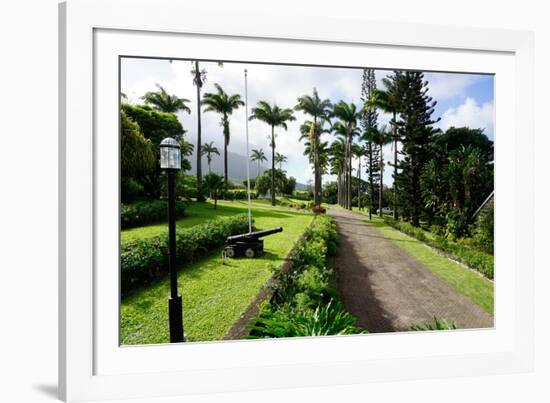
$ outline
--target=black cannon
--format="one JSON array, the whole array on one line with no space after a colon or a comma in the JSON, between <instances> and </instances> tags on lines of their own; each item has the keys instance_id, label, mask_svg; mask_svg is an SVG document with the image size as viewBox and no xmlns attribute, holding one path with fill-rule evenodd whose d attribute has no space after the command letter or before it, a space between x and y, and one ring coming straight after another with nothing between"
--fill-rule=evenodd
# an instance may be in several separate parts
<instances>
[{"instance_id":1,"label":"black cannon","mask_svg":"<svg viewBox=\"0 0 550 403\"><path fill-rule=\"evenodd\" d=\"M249 258L256 257L263 253L264 247L264 243L262 237L281 232L283 231L283 227L278 227L272 229L237 235L227 237L223 251L224 256L231 258L244 255Z\"/></svg>"}]
</instances>

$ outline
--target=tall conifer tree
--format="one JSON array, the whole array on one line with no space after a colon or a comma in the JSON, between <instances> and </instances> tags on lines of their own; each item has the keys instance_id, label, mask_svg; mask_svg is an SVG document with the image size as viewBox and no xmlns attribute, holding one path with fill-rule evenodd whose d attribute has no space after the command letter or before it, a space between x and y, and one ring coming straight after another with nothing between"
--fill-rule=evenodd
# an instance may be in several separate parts
<instances>
[{"instance_id":1,"label":"tall conifer tree","mask_svg":"<svg viewBox=\"0 0 550 403\"><path fill-rule=\"evenodd\" d=\"M399 172L396 179L400 189L401 197L404 202L403 207L405 215L410 218L412 224L417 227L424 208L420 184L420 178L423 170L434 154L433 142L435 133L439 131L432 126L439 120L432 120L432 116L436 102L428 94L428 82L424 80L424 74L420 72L403 72L398 82L397 88L400 104L399 120L397 123L398 133L403 145L401 152L403 157L398 163Z\"/></svg>"},{"instance_id":2,"label":"tall conifer tree","mask_svg":"<svg viewBox=\"0 0 550 403\"><path fill-rule=\"evenodd\" d=\"M377 136L377 125L378 113L375 107L368 106L364 108L363 115L361 119L362 134L362 138L366 143L366 171L368 178L368 189L370 201L369 214L369 219L372 218L372 210L374 207L374 197L380 177L380 148L375 141L375 136ZM361 101L366 104L371 98L376 89L376 79L374 69L363 69L363 78L361 92Z\"/></svg>"}]
</instances>

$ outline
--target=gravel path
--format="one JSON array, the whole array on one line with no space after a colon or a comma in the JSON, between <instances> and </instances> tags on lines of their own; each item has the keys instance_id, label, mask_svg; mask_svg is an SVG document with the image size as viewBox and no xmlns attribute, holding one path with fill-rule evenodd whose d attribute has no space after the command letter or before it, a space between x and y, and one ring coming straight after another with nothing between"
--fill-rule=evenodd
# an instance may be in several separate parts
<instances>
[{"instance_id":1,"label":"gravel path","mask_svg":"<svg viewBox=\"0 0 550 403\"><path fill-rule=\"evenodd\" d=\"M419 261L405 252L392 240L386 238L375 228L364 223L365 216L338 210L328 210L329 215L336 221L341 240L338 254L335 260L335 267L338 288L346 309L357 318L358 325L367 329L372 333L410 330L411 325L432 322L434 316L456 322L460 328L482 328L493 327L494 319L468 298L437 277Z\"/></svg>"}]
</instances>

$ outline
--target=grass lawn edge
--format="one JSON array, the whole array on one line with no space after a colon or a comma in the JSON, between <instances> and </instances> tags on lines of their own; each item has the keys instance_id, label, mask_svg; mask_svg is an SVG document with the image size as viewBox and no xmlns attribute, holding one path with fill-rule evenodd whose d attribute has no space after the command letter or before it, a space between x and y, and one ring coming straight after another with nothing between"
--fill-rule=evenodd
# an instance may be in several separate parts
<instances>
[{"instance_id":1,"label":"grass lawn edge","mask_svg":"<svg viewBox=\"0 0 550 403\"><path fill-rule=\"evenodd\" d=\"M450 285L463 295L467 297L489 314L494 315L494 282L488 279L480 273L452 259L436 250L423 242L400 231L386 224L378 219L370 221L366 218L364 221L369 225L377 229L382 235L387 236L400 248L418 260L440 279ZM400 243L399 238L405 240L412 241L408 243ZM397 236L398 239L392 237ZM421 250L418 246L422 246Z\"/></svg>"}]
</instances>

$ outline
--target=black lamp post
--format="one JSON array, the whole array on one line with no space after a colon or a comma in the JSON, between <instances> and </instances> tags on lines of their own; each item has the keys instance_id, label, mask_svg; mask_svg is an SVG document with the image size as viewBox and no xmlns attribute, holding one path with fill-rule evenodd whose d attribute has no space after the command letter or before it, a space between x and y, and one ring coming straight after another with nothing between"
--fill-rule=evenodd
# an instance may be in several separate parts
<instances>
[{"instance_id":1,"label":"black lamp post","mask_svg":"<svg viewBox=\"0 0 550 403\"><path fill-rule=\"evenodd\" d=\"M177 171L181 169L181 152L179 143L174 138L164 138L160 144L160 167L166 172L168 188L168 211L169 233L169 263L171 294L168 302L169 312L170 343L185 342L184 336L182 312L182 298L178 295L176 261L176 234L175 221L176 217L175 208L175 176Z\"/></svg>"}]
</instances>

